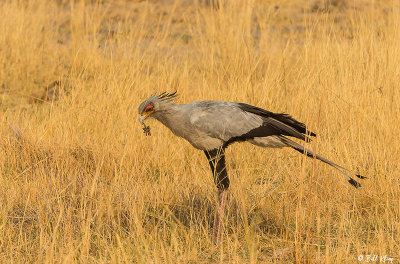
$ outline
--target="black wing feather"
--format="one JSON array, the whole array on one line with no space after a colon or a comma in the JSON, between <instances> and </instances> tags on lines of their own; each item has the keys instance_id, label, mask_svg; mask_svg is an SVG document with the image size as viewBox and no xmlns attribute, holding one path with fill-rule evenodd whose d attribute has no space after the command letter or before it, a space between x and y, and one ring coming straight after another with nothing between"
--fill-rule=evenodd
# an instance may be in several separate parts
<instances>
[{"instance_id":1,"label":"black wing feather","mask_svg":"<svg viewBox=\"0 0 400 264\"><path fill-rule=\"evenodd\" d=\"M312 132L307 130L305 124L298 121L289 115L284 113L274 113L254 106L242 103L238 103L239 108L243 110L244 111L255 114L261 116L265 118L271 118L276 120L284 124L285 124L298 132L298 133L307 135L312 136L316 136L316 134ZM282 134L284 135L293 136L295 135L284 133ZM294 136L298 138L300 137L296 136Z\"/></svg>"}]
</instances>

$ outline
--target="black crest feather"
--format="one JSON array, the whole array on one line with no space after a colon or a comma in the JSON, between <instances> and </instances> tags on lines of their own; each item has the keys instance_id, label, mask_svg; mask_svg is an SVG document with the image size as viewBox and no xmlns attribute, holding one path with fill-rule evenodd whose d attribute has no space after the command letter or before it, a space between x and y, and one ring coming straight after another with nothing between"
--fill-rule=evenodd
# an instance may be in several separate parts
<instances>
[{"instance_id":1,"label":"black crest feather","mask_svg":"<svg viewBox=\"0 0 400 264\"><path fill-rule=\"evenodd\" d=\"M163 101L169 102L173 101L178 95L176 90L175 92L171 93L164 92L162 93L157 96L158 98L159 99Z\"/></svg>"}]
</instances>

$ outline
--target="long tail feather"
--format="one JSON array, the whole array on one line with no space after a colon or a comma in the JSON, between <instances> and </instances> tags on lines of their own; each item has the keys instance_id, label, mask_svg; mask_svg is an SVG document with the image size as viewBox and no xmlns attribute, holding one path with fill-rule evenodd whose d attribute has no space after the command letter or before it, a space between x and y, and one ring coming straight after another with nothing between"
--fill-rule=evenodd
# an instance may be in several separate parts
<instances>
[{"instance_id":1,"label":"long tail feather","mask_svg":"<svg viewBox=\"0 0 400 264\"><path fill-rule=\"evenodd\" d=\"M355 174L350 171L318 154L308 149L294 141L290 139L283 136L279 136L280 140L285 144L296 150L301 153L306 154L308 157L315 158L333 167L339 171L346 179L350 184L357 188L358 188L362 187L360 183L355 180L345 173L344 171L349 172L352 174ZM366 177L356 174L355 175L355 176L361 179L366 179Z\"/></svg>"}]
</instances>

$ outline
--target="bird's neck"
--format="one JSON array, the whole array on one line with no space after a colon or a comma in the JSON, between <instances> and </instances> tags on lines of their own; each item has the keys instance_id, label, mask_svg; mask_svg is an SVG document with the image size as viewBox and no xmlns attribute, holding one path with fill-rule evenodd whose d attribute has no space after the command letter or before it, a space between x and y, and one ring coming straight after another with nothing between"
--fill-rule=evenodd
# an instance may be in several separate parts
<instances>
[{"instance_id":1,"label":"bird's neck","mask_svg":"<svg viewBox=\"0 0 400 264\"><path fill-rule=\"evenodd\" d=\"M171 130L175 135L181 136L180 133L181 127L184 123L185 121L184 114L184 110L181 105L168 103L168 105L166 105L162 108L157 113L154 117L156 119Z\"/></svg>"},{"instance_id":2,"label":"bird's neck","mask_svg":"<svg viewBox=\"0 0 400 264\"><path fill-rule=\"evenodd\" d=\"M169 127L170 124L177 118L179 118L180 114L180 109L178 105L176 104L168 103L164 103L166 104L161 105L155 116L153 117L162 123L166 126Z\"/></svg>"}]
</instances>

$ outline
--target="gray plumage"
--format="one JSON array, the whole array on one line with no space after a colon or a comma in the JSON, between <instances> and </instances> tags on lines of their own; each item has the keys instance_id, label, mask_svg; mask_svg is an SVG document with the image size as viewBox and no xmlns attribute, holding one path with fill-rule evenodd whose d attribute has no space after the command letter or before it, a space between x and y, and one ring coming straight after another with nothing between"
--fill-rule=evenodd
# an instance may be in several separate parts
<instances>
[{"instance_id":1,"label":"gray plumage","mask_svg":"<svg viewBox=\"0 0 400 264\"><path fill-rule=\"evenodd\" d=\"M138 111L140 116L139 120L143 125L146 118L151 117L159 121L167 127L177 136L184 138L194 147L205 152L210 164L218 189L224 189L230 186L225 166L224 149L233 143L246 141L257 146L275 148L290 147L308 156L313 157L330 165L339 171L354 187L361 187L361 185L347 174L348 170L317 154L288 138L293 137L307 142L311 140L309 136L316 136L311 132L307 131L305 125L286 114L275 113L253 106L241 103L218 101L203 101L186 104L176 104L171 101L176 97L176 93L170 94L164 93L158 96L152 96L140 105ZM360 178L366 178L357 174L356 176Z\"/></svg>"}]
</instances>

